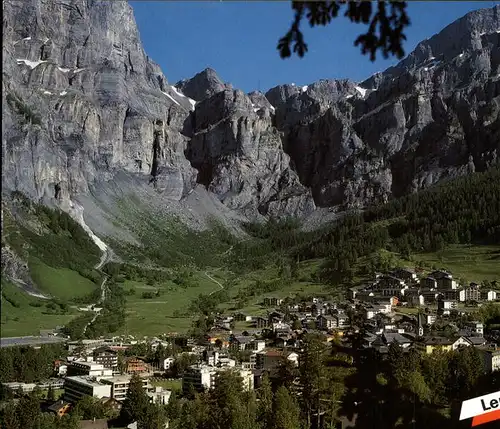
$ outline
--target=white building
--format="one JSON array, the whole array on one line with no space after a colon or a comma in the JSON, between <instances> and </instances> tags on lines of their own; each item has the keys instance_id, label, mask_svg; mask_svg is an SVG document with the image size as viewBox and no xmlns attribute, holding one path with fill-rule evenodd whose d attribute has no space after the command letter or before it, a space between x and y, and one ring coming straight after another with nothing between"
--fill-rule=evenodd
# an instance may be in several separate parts
<instances>
[{"instance_id":1,"label":"white building","mask_svg":"<svg viewBox=\"0 0 500 429\"><path fill-rule=\"evenodd\" d=\"M496 291L492 290L488 290L490 291L483 291L482 293L483 299L487 300L488 301L494 301L496 300L498 295Z\"/></svg>"},{"instance_id":2,"label":"white building","mask_svg":"<svg viewBox=\"0 0 500 429\"><path fill-rule=\"evenodd\" d=\"M150 399L150 401L156 404L166 405L169 401L172 393L170 390L166 390L158 386L156 386L156 387L147 392L147 395Z\"/></svg>"},{"instance_id":3,"label":"white building","mask_svg":"<svg viewBox=\"0 0 500 429\"><path fill-rule=\"evenodd\" d=\"M266 344L264 340L255 340L254 343L254 350L257 352L259 352L265 349L266 345Z\"/></svg>"},{"instance_id":4,"label":"white building","mask_svg":"<svg viewBox=\"0 0 500 429\"><path fill-rule=\"evenodd\" d=\"M167 357L169 358L165 358L161 364L161 368L162 370L166 370L170 369L175 361L176 360L172 357Z\"/></svg>"},{"instance_id":5,"label":"white building","mask_svg":"<svg viewBox=\"0 0 500 429\"><path fill-rule=\"evenodd\" d=\"M484 348L479 348L479 352L480 351L483 358L484 365L487 372L497 371L500 370L500 349L496 348L494 349Z\"/></svg>"},{"instance_id":6,"label":"white building","mask_svg":"<svg viewBox=\"0 0 500 429\"><path fill-rule=\"evenodd\" d=\"M99 364L91 362L82 362L74 361L70 363L67 369L67 374L71 376L78 375L84 376L103 377L112 377L113 373L112 369L105 368L103 364Z\"/></svg>"},{"instance_id":7,"label":"white building","mask_svg":"<svg viewBox=\"0 0 500 429\"><path fill-rule=\"evenodd\" d=\"M484 332L484 324L478 321L470 321L472 322L467 322L467 328L471 333L476 334L483 336Z\"/></svg>"},{"instance_id":8,"label":"white building","mask_svg":"<svg viewBox=\"0 0 500 429\"><path fill-rule=\"evenodd\" d=\"M254 388L253 379L253 372L250 370L239 368L219 367L219 368L203 365L194 365L184 372L182 383L183 391L188 392L191 387L198 391L209 390L214 388L217 378L217 374L224 371L233 371L242 378L243 387L246 391Z\"/></svg>"},{"instance_id":9,"label":"white building","mask_svg":"<svg viewBox=\"0 0 500 429\"><path fill-rule=\"evenodd\" d=\"M218 361L217 365L224 368L234 368L236 365L236 360L226 357L220 357L218 360Z\"/></svg>"},{"instance_id":10,"label":"white building","mask_svg":"<svg viewBox=\"0 0 500 429\"><path fill-rule=\"evenodd\" d=\"M188 392L191 387L197 391L207 390L212 389L215 378L216 372L216 368L211 366L197 365L190 366L184 373L182 380L182 387L185 392Z\"/></svg>"},{"instance_id":11,"label":"white building","mask_svg":"<svg viewBox=\"0 0 500 429\"><path fill-rule=\"evenodd\" d=\"M123 401L125 398L129 388L131 377L130 375L121 375L116 377L106 378L100 379L100 382L110 386L111 390L108 396L119 401ZM153 389L148 383L147 379L142 379L143 386L147 391Z\"/></svg>"},{"instance_id":12,"label":"white building","mask_svg":"<svg viewBox=\"0 0 500 429\"><path fill-rule=\"evenodd\" d=\"M92 396L99 399L105 397L112 397L111 390L112 386L94 377L86 376L71 376L65 378L64 389L64 400L71 402L76 402L85 396Z\"/></svg>"}]
</instances>

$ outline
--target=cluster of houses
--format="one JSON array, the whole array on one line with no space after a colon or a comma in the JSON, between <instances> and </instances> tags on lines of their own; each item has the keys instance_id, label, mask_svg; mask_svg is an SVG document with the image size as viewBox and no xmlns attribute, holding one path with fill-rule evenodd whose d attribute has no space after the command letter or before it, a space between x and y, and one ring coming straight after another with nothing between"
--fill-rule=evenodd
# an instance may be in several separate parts
<instances>
[{"instance_id":1,"label":"cluster of houses","mask_svg":"<svg viewBox=\"0 0 500 429\"><path fill-rule=\"evenodd\" d=\"M388 274L377 274L373 282L349 290L349 299L342 302L334 302L315 298L299 303L275 297L265 297L263 305L270 308L266 315L253 316L240 313L218 317L213 328L207 334L206 341L208 345L223 350L247 351L248 361L241 364L246 368L258 372L266 367L259 363L269 347L274 349L268 353L300 353L301 345L300 337L304 332L319 331L325 334L327 341L342 338L345 332L353 328L350 317L357 317L356 326L362 321L365 334L362 347L374 349L382 354L387 353L389 345L395 341L407 351L411 347L426 353L432 353L435 349L454 350L460 347L473 346L481 352L487 371L500 370L500 350L492 339L485 339L482 322L468 320L471 309L459 304L464 303L470 306L497 300L497 292L473 283L466 287L460 287L449 272L439 270L419 278L414 270L399 268ZM238 333L233 329L239 322L246 322L247 329ZM458 316L456 323L449 319L450 314ZM400 311L410 307L413 311Z\"/></svg>"},{"instance_id":2,"label":"cluster of houses","mask_svg":"<svg viewBox=\"0 0 500 429\"><path fill-rule=\"evenodd\" d=\"M170 399L172 392L149 382L155 370L143 360L136 357L125 357L119 369L119 362L118 353L125 350L133 344L125 344L109 339L107 340L85 340L81 342L68 342L68 354L65 358L54 361L54 377L43 383L23 383L17 382L3 383L5 387L14 392L28 393L37 388L43 390L51 389L55 391L64 390L63 394L53 403L46 403L44 407L45 411L53 413L60 417L68 413L73 405L85 396L92 396L96 398L108 409L117 415L127 394L131 379L134 374L141 376L144 388L151 402L159 404L167 404ZM96 422L81 421L81 427L107 428L107 420L103 419Z\"/></svg>"},{"instance_id":3,"label":"cluster of houses","mask_svg":"<svg viewBox=\"0 0 500 429\"><path fill-rule=\"evenodd\" d=\"M476 304L481 302L497 300L497 292L489 288L482 288L478 283L471 283L467 286L460 286L449 271L437 270L419 279L415 271L407 268L399 268L388 274L377 274L371 283L352 288L349 292L350 298L357 299L361 301L372 302L386 298L391 298L393 304L399 303L410 306L422 306L437 305L439 311L445 314L450 310L458 308L458 303Z\"/></svg>"},{"instance_id":4,"label":"cluster of houses","mask_svg":"<svg viewBox=\"0 0 500 429\"><path fill-rule=\"evenodd\" d=\"M419 278L413 270L397 269L386 275L377 275L373 282L349 290L349 298L336 302L316 297L300 302L296 300L268 297L263 300L268 313L257 315L247 315L240 312L229 315L218 315L202 339L185 339L181 352L191 355L193 364L184 369L180 375L184 392L213 389L220 373L230 370L237 373L243 381L243 387L249 390L259 387L264 374L275 376L283 361L298 367L305 333L322 332L326 341L347 341L347 332L362 332L361 340L357 347L373 349L382 355L387 354L390 344L396 342L405 350L415 349L427 354L439 349L451 351L464 347L476 347L480 352L487 371L500 370L500 334L485 336L483 324L468 317L471 312L458 302L470 304L497 300L496 291L483 288L473 283L466 287L460 287L449 272L435 271ZM64 414L71 405L87 394L93 396L118 412L126 396L132 375L139 374L151 402L167 404L172 392L154 385L150 378L160 372L169 372L180 355L165 357L155 369L138 357L118 358L118 354L139 341L132 340L125 343L123 338L68 342L68 357L54 363L55 377L41 387L64 388L64 396L49 408L58 415ZM169 347L172 340L153 339L141 341L150 345L153 350L160 345ZM5 383L12 390L33 391L35 384Z\"/></svg>"}]
</instances>

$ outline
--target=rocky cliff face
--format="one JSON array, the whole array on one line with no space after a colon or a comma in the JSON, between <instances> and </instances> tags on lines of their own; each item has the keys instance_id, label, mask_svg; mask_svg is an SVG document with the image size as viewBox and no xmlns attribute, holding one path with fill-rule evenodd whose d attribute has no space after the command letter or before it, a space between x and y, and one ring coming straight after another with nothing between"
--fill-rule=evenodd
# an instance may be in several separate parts
<instances>
[{"instance_id":1,"label":"rocky cliff face","mask_svg":"<svg viewBox=\"0 0 500 429\"><path fill-rule=\"evenodd\" d=\"M193 77L171 86L159 68L144 53L130 6L125 2L86 0L7 0L4 5L2 173L4 193L16 189L37 200L56 200L67 203L73 196L94 194L95 185L115 181L126 173L139 192L145 185L171 199L182 200L200 183L226 206L245 215L306 216L318 206L344 208L365 206L425 187L447 177L485 168L495 162L500 149L500 6L473 12L422 43L403 62L359 84L346 80L324 80L302 87L284 84L265 93L254 92L247 95L223 82L211 68Z\"/></svg>"},{"instance_id":2,"label":"rocky cliff face","mask_svg":"<svg viewBox=\"0 0 500 429\"><path fill-rule=\"evenodd\" d=\"M276 121L278 129L284 133L284 146L293 161L302 184L311 188L316 202L320 206L361 207L420 189L448 177L484 169L496 162L500 149L500 6L473 12L458 20L430 39L420 43L412 53L395 67L374 76L357 86L349 82L323 81L302 88L286 85L271 89L266 96L276 108Z\"/></svg>"},{"instance_id":3,"label":"rocky cliff face","mask_svg":"<svg viewBox=\"0 0 500 429\"><path fill-rule=\"evenodd\" d=\"M187 139L179 132L194 102L170 86L159 68L144 53L130 6L124 2L106 2L90 0L54 1L28 0L10 0L4 3L3 44L3 126L2 137L3 189L17 189L34 199L51 198L66 199L71 195L88 192L93 182L109 180L118 171L126 171L141 177L172 197L178 199L194 188L196 173L184 156Z\"/></svg>"}]
</instances>

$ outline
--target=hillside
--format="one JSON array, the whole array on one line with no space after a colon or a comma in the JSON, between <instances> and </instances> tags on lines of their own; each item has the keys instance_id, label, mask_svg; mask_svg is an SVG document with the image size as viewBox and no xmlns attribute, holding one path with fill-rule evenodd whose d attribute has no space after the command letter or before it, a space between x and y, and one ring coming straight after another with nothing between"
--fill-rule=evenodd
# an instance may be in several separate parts
<instances>
[{"instance_id":1,"label":"hillside","mask_svg":"<svg viewBox=\"0 0 500 429\"><path fill-rule=\"evenodd\" d=\"M372 272L396 266L449 269L462 281L491 281L500 279L498 265L500 254L500 168L494 168L484 173L476 173L370 209L362 213L348 215L317 230L306 232L297 219L241 224L247 236L237 237L215 222L211 231L194 232L173 219L162 221L150 219L144 214L135 218L143 238L142 247L105 239L113 248L115 261L104 266L109 289L104 312L85 334L91 336L109 332L147 335L187 331L198 314L217 310L230 311L239 310L253 314L266 312L261 303L266 296L294 297L316 295L344 297L348 288L369 278ZM36 297L20 297L10 283L2 287L4 308L20 301L16 308L41 308L31 326L31 334L55 320L67 322L73 318L69 331L76 337L91 318L88 313L78 313L74 307L95 301L102 274L92 268L99 257L98 249L84 233L82 228L64 213L37 206L17 195L13 209L17 217L12 219L4 209L4 229L9 232L3 248L29 249L24 257L30 261L28 273L21 271L37 290L53 299L43 301ZM2 321L7 332L27 333L30 329L13 319L19 310ZM15 273L16 266L6 265L2 284ZM36 228L40 236L28 228ZM63 316L54 320L51 315Z\"/></svg>"}]
</instances>

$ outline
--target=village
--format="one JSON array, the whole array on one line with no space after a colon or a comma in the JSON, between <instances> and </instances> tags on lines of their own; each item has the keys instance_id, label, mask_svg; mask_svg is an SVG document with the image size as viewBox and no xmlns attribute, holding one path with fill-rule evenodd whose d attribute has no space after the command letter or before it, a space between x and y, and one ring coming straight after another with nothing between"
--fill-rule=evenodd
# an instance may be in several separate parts
<instances>
[{"instance_id":1,"label":"village","mask_svg":"<svg viewBox=\"0 0 500 429\"><path fill-rule=\"evenodd\" d=\"M300 362L303 335L315 332L321 334L327 343L341 343L344 347L372 349L383 357L387 354L391 343L397 343L405 352L413 349L429 354L437 350L451 351L464 347L475 347L480 352L487 372L500 370L500 332L493 329L486 333L483 323L472 316L483 305L497 301L496 284L484 286L474 283L462 288L449 272L440 270L418 275L411 269L399 268L385 274L376 274L371 282L349 289L346 298L337 301L316 297L305 299L266 297L262 302L268 314L262 315L244 314L240 312L214 315L205 332L200 337L172 336L138 339L129 336L104 339L71 341L60 338L67 344L67 355L55 361L53 378L41 384L13 382L3 384L13 392L24 393L37 389L61 391L60 398L47 406L47 410L61 416L68 412L75 403L87 395L97 398L106 406L118 412L125 397L133 374L139 374L150 401L159 404L168 404L173 392L179 395L212 389L217 381L217 374L231 369L241 377L244 389L250 390L259 388L264 375L274 378L283 362L296 367ZM357 334L361 341L353 344L352 335Z\"/></svg>"}]
</instances>

